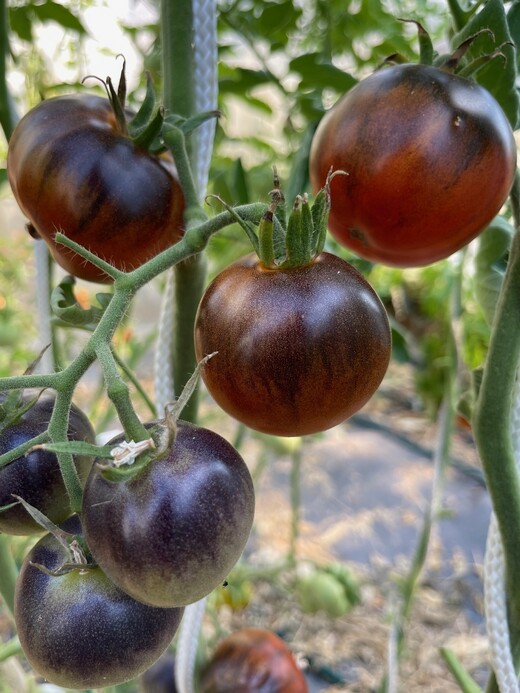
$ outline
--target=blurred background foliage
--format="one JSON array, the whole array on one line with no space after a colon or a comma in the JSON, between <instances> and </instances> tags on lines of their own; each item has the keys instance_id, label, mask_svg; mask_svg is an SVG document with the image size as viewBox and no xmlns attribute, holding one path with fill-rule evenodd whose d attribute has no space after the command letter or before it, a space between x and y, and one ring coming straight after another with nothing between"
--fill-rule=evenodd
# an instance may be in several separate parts
<instances>
[{"instance_id":1,"label":"blurred background foliage","mask_svg":"<svg viewBox=\"0 0 520 693\"><path fill-rule=\"evenodd\" d=\"M272 166L276 164L289 205L296 194L308 190L307 160L311 138L322 114L347 90L391 56L398 55L411 62L419 59L417 28L411 20L421 23L428 31L439 55L450 53L464 37L477 32L483 23L491 24L495 36L479 39L468 53L467 62L513 39L517 42L520 31L520 3L492 0L464 5L454 0L218 0L219 68L219 117L208 191L235 205L265 199L272 186ZM387 306L394 332L394 359L414 367L418 404L434 416L443 393L443 373L453 365L447 362L447 345L454 285L460 297L457 332L463 369L470 371L481 365L486 352L493 310L505 265L511 229L506 210L500 221L502 244L475 242L462 254L422 269L404 271L370 264L355 258L329 238L328 249L351 261L369 278ZM118 45L102 45L84 19L94 7L112 7L117 15L119 4L105 0L12 0L8 5L8 19L11 27L10 80L18 113L22 114L42 98L74 90L102 88L94 80L81 81L93 72L88 62L93 50L105 55L108 72L116 75L120 68L115 58L123 49ZM31 267L31 241L21 229L13 249L11 233L0 233L0 245L9 244L9 262L0 251L0 376L22 371L34 354L35 323L22 306L32 304L27 292L27 268ZM136 104L143 95L145 70L149 71L158 92L161 88L158 3L151 0L129 0L126 14L118 23L134 53L126 57L132 72L128 105ZM506 77L499 59L492 60L475 76L494 92L515 127L518 113L517 62L511 46L505 45ZM232 226L213 238L208 249L211 275L250 249L242 231ZM150 335L132 341L123 330L120 339L130 361L134 363L150 343ZM6 141L0 143L1 200L9 200L5 169ZM41 41L42 30L51 25L60 31L51 54ZM95 294L96 288L78 283L86 301ZM465 29L458 34L462 16ZM1 214L0 220L5 226L8 220Z\"/></svg>"}]
</instances>

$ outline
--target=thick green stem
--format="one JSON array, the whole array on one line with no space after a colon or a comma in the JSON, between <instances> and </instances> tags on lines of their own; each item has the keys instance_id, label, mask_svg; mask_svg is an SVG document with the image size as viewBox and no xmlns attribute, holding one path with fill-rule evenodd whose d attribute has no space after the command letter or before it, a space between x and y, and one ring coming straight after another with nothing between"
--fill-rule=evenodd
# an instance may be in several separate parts
<instances>
[{"instance_id":1,"label":"thick green stem","mask_svg":"<svg viewBox=\"0 0 520 693\"><path fill-rule=\"evenodd\" d=\"M302 452L302 444L301 439L297 439L295 443L296 448L292 451L291 458L290 487L291 513L291 527L290 544L288 556L288 564L292 567L296 566L297 560L297 546L299 537L301 504L301 474Z\"/></svg>"},{"instance_id":2,"label":"thick green stem","mask_svg":"<svg viewBox=\"0 0 520 693\"><path fill-rule=\"evenodd\" d=\"M175 292L175 338L176 352L173 365L173 373L176 397L178 397L195 369L196 361L193 333L195 317L199 302L205 287L206 267L205 256L200 254L190 258L176 266L175 283L178 288ZM197 417L198 403L198 387L196 387L189 401L182 412L182 418L187 421L195 422Z\"/></svg>"},{"instance_id":3,"label":"thick green stem","mask_svg":"<svg viewBox=\"0 0 520 693\"><path fill-rule=\"evenodd\" d=\"M512 243L507 270L497 308L485 367L474 416L473 428L493 507L498 523L504 550L506 569L506 593L508 605L510 634L513 656L517 667L519 662L520 626L520 543L520 486L511 437L511 418L520 354L520 236L517 230ZM494 689L491 681L489 691Z\"/></svg>"},{"instance_id":4,"label":"thick green stem","mask_svg":"<svg viewBox=\"0 0 520 693\"><path fill-rule=\"evenodd\" d=\"M7 68L6 64L9 51L9 45L8 12L6 0L0 0L0 123L5 135L6 139L9 140L18 118L14 110L13 102L8 89L7 82Z\"/></svg>"},{"instance_id":5,"label":"thick green stem","mask_svg":"<svg viewBox=\"0 0 520 693\"><path fill-rule=\"evenodd\" d=\"M0 534L0 593L12 616L14 608L14 602L15 586L17 575L17 568L11 551L12 543L10 539L7 535Z\"/></svg>"},{"instance_id":6,"label":"thick green stem","mask_svg":"<svg viewBox=\"0 0 520 693\"><path fill-rule=\"evenodd\" d=\"M161 17L163 68L163 101L167 110L188 118L195 114L194 69L194 41L192 0L161 0ZM193 329L197 307L203 292L206 280L206 259L199 255L192 258L187 262L179 263L174 269L174 287L175 297L171 308L174 316L174 338L173 369L175 395L178 397L195 368L196 363L193 342ZM192 181L194 177L185 171L181 178L184 182L187 206L185 217L187 228L191 226L193 218L199 219L204 215L199 204L197 194L201 194L205 191L196 191ZM197 389L183 413L183 418L195 422L197 414ZM187 154L193 171L193 156L194 148L190 148L188 141ZM186 160L179 158L179 166L186 168Z\"/></svg>"},{"instance_id":7,"label":"thick green stem","mask_svg":"<svg viewBox=\"0 0 520 693\"><path fill-rule=\"evenodd\" d=\"M161 0L161 26L162 66L164 89L163 100L166 111L188 117L194 114L194 80L193 43L193 21L192 0Z\"/></svg>"}]
</instances>

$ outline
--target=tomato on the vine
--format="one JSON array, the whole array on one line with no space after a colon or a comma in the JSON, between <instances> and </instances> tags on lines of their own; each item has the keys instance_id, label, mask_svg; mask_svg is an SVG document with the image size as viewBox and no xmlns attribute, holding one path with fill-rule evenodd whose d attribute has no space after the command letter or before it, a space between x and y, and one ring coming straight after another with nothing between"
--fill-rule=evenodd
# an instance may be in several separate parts
<instances>
[{"instance_id":1,"label":"tomato on the vine","mask_svg":"<svg viewBox=\"0 0 520 693\"><path fill-rule=\"evenodd\" d=\"M110 100L94 95L81 93L56 97L43 101L25 115L17 125L10 140L7 161L8 176L15 198L37 235L41 236L49 246L54 259L70 274L90 281L111 282L107 275L69 249L55 242L54 235L59 231L117 268L126 271L134 269L178 241L183 233L184 198L172 159L166 156L157 156L140 147L119 128Z\"/></svg>"},{"instance_id":2,"label":"tomato on the vine","mask_svg":"<svg viewBox=\"0 0 520 693\"><path fill-rule=\"evenodd\" d=\"M36 508L57 525L71 515L70 500L64 484L56 454L47 450L39 448L30 451L0 468L0 507L7 508L0 511L0 532L16 535L28 535L43 532L41 528L20 503L15 503L14 494ZM0 429L0 455L8 452L47 430L55 400L55 394L44 393L20 418L9 425ZM86 415L76 406L72 405L69 416L68 439L95 443L95 433ZM80 481L84 483L92 466L93 458L88 456L75 455L74 460Z\"/></svg>"},{"instance_id":3,"label":"tomato on the vine","mask_svg":"<svg viewBox=\"0 0 520 693\"><path fill-rule=\"evenodd\" d=\"M195 324L195 343L197 358L217 352L203 367L202 376L210 394L224 411L253 429L279 436L297 436L323 431L342 422L362 407L377 389L388 367L391 348L389 321L383 304L369 283L351 264L330 253L323 252L307 264L286 269L266 267L255 254L246 255L222 271L208 287L200 303Z\"/></svg>"},{"instance_id":4,"label":"tomato on the vine","mask_svg":"<svg viewBox=\"0 0 520 693\"><path fill-rule=\"evenodd\" d=\"M331 210L328 229L339 242L363 258L389 265L405 267L425 265L447 257L467 244L483 230L499 211L510 191L516 168L516 146L511 127L500 106L488 91L474 82L445 70L426 65L402 64L379 70L360 82L340 99L323 118L314 136L310 156L310 179L315 191L322 186L331 167L349 173L331 181Z\"/></svg>"},{"instance_id":5,"label":"tomato on the vine","mask_svg":"<svg viewBox=\"0 0 520 693\"><path fill-rule=\"evenodd\" d=\"M183 609L164 609L147 606L133 599L114 585L98 566L79 564L72 568L67 550L53 535L47 533L25 557L16 585L15 602L15 621L19 638L25 655L35 671L51 682L68 689L96 689L119 684L134 678L150 667L164 652L173 638L182 617ZM82 533L75 515L64 525L64 529L75 534Z\"/></svg>"},{"instance_id":6,"label":"tomato on the vine","mask_svg":"<svg viewBox=\"0 0 520 693\"><path fill-rule=\"evenodd\" d=\"M82 515L85 537L96 562L117 585L133 597L147 604L165 607L183 606L201 599L222 583L239 558L247 542L253 521L255 500L252 480L247 466L237 451L216 432L178 420L175 439L166 450L133 475L123 479L114 479L107 474L101 461L94 464L85 486ZM121 442L122 438L116 438L111 443Z\"/></svg>"}]
</instances>

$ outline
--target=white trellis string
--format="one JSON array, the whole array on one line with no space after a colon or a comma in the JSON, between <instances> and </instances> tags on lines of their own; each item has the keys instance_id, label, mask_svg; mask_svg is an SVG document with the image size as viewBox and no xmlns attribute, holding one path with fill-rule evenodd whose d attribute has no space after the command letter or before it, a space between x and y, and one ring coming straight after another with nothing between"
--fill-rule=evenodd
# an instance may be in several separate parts
<instances>
[{"instance_id":1,"label":"white trellis string","mask_svg":"<svg viewBox=\"0 0 520 693\"><path fill-rule=\"evenodd\" d=\"M154 371L155 375L155 399L158 415L163 416L166 405L174 399L174 388L172 366L173 340L174 315L172 308L174 297L174 283L173 272L169 271L167 275L166 283L162 300L161 312L159 318L159 325L155 355Z\"/></svg>"},{"instance_id":2,"label":"white trellis string","mask_svg":"<svg viewBox=\"0 0 520 693\"><path fill-rule=\"evenodd\" d=\"M194 75L195 92L194 97L195 112L202 112L216 109L218 94L217 53L217 21L216 0L193 0ZM194 670L199 637L206 605L206 598L186 607L178 635L175 672L175 682L179 693L194 693ZM203 124L195 133L195 166L194 175L199 197L202 201L206 191L215 130L215 120L212 119ZM156 377L161 378L168 368L171 374L172 352L172 332L170 327L170 335L166 336L162 324L158 335L159 344L162 338L168 339L168 347L167 364L163 361L158 365ZM170 303L163 305L163 314L172 316L171 301L167 292L164 299ZM173 280L171 272L169 279L173 296ZM173 378L170 374L171 382L171 393L173 396Z\"/></svg>"},{"instance_id":3,"label":"white trellis string","mask_svg":"<svg viewBox=\"0 0 520 693\"><path fill-rule=\"evenodd\" d=\"M34 244L34 253L36 273L36 305L38 324L38 331L41 350L51 344L51 347L44 352L37 369L45 373L52 373L53 365L51 315L49 300L49 252L46 243L42 240L36 240Z\"/></svg>"},{"instance_id":4,"label":"white trellis string","mask_svg":"<svg viewBox=\"0 0 520 693\"><path fill-rule=\"evenodd\" d=\"M511 654L505 590L505 572L504 555L500 533L496 517L492 512L487 538L484 571L485 611L492 667L494 671L500 693L520 693L520 689ZM517 377L511 420L511 430L513 449L517 463L520 467L520 385Z\"/></svg>"}]
</instances>

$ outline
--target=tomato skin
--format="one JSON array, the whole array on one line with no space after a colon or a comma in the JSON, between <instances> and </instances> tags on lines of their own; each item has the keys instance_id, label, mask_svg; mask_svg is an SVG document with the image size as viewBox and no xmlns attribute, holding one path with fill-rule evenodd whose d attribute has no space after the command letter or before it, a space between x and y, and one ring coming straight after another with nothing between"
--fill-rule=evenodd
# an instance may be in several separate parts
<instances>
[{"instance_id":1,"label":"tomato skin","mask_svg":"<svg viewBox=\"0 0 520 693\"><path fill-rule=\"evenodd\" d=\"M383 264L402 267L422 266L447 257L467 244L483 230L499 211L511 188L516 168L516 145L509 122L498 104L489 92L474 82L430 66L406 64L381 69L360 82L332 107L319 124L312 143L310 157L310 180L315 192L322 186L331 167L346 171L349 176L336 176L331 182L331 210L328 229L340 243L362 257Z\"/></svg>"},{"instance_id":2,"label":"tomato skin","mask_svg":"<svg viewBox=\"0 0 520 693\"><path fill-rule=\"evenodd\" d=\"M165 456L157 458L135 477L124 481L111 481L105 477L99 465L95 463L85 486L82 517L86 540L96 561L118 586L136 599L148 604L165 607L183 606L196 601L207 595L223 581L241 555L250 533L254 514L254 491L251 476L242 458L227 441L212 431L183 422L178 422L177 436L173 445Z\"/></svg>"},{"instance_id":3,"label":"tomato skin","mask_svg":"<svg viewBox=\"0 0 520 693\"><path fill-rule=\"evenodd\" d=\"M161 609L147 606L134 600L115 586L99 568L91 568L82 572L76 571L60 576L50 576L30 563L40 564L51 570L57 570L67 558L65 550L52 535L47 534L41 539L25 558L16 584L15 601L15 621L21 645L29 662L36 671L50 681L65 688L80 689L100 688L125 682L137 676L151 666L164 652L173 638L182 617L183 609ZM78 533L80 523L67 523L66 530Z\"/></svg>"},{"instance_id":4,"label":"tomato skin","mask_svg":"<svg viewBox=\"0 0 520 693\"><path fill-rule=\"evenodd\" d=\"M365 404L379 386L388 366L391 348L391 339L387 314L378 296L361 274L348 263L334 255L323 252L311 264L295 269L267 270L253 253L241 258L218 275L208 287L200 303L195 323L195 344L197 359L218 351L203 367L202 376L209 392L224 411L255 430L279 436L297 436L323 431L344 421Z\"/></svg>"},{"instance_id":5,"label":"tomato skin","mask_svg":"<svg viewBox=\"0 0 520 693\"><path fill-rule=\"evenodd\" d=\"M296 693L307 693L309 689L302 671L298 666L289 648L282 639L270 631L259 628L250 627L238 630L219 642L213 655L206 665L201 676L200 693Z\"/></svg>"},{"instance_id":6,"label":"tomato skin","mask_svg":"<svg viewBox=\"0 0 520 693\"><path fill-rule=\"evenodd\" d=\"M13 494L18 495L37 508L57 525L71 515L70 501L62 477L56 454L38 448L0 468L0 507L13 503ZM56 396L49 394L43 394L32 408L25 413L20 421L0 432L0 455L29 440L47 429ZM40 533L44 531L31 517L20 503L0 513L0 531L12 535L28 535ZM73 404L70 413L68 435L69 440L79 440L95 444L95 433L85 414ZM81 483L85 482L93 462L93 457L75 455L74 460Z\"/></svg>"},{"instance_id":7,"label":"tomato skin","mask_svg":"<svg viewBox=\"0 0 520 693\"><path fill-rule=\"evenodd\" d=\"M70 250L54 242L54 235L58 230L121 270L133 270L180 239L183 233L184 198L172 159L155 156L136 146L130 138L119 133L111 107L107 99L87 94L72 94L43 101L24 116L15 128L9 144L7 167L10 184L18 204L37 232L47 243L55 260L70 274L89 281L110 282L108 276Z\"/></svg>"}]
</instances>

